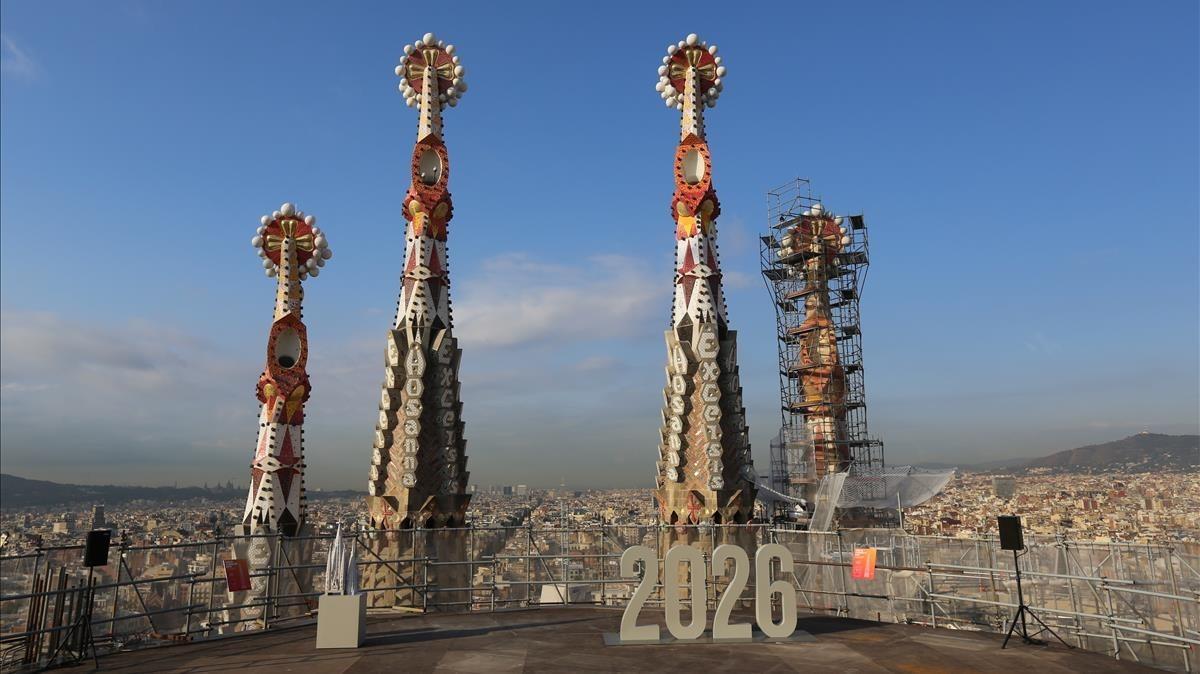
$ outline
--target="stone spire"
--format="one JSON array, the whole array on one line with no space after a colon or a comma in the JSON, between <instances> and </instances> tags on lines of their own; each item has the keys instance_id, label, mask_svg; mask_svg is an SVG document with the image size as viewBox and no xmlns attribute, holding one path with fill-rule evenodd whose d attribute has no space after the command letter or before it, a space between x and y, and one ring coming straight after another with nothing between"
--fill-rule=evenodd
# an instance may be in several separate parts
<instances>
[{"instance_id":1,"label":"stone spire","mask_svg":"<svg viewBox=\"0 0 1200 674\"><path fill-rule=\"evenodd\" d=\"M385 369L368 483L368 504L372 525L380 529L462 526L469 500L458 373L461 352L452 333L446 241L452 213L448 153L442 138L442 110L455 106L467 87L455 48L428 34L405 49L405 55L395 73L402 78L400 89L410 107L419 107L418 131L410 165L411 183L403 202L403 215L407 221L401 291L385 352Z\"/></svg>"},{"instance_id":2,"label":"stone spire","mask_svg":"<svg viewBox=\"0 0 1200 674\"><path fill-rule=\"evenodd\" d=\"M668 106L681 111L681 135L674 162L675 190L670 209L676 224L676 268L671 327L665 332L668 362L655 492L664 524L743 523L752 518L756 488L736 359L736 333L728 328L716 242L716 220L721 210L711 178L712 161L705 135L703 109L714 106L722 91L725 71L715 45L708 46L694 34L667 49L656 88Z\"/></svg>"},{"instance_id":3,"label":"stone spire","mask_svg":"<svg viewBox=\"0 0 1200 674\"><path fill-rule=\"evenodd\" d=\"M305 215L288 202L270 215L263 216L257 233L252 242L262 260L267 276L277 278L273 322L268 336L266 368L260 376L256 391L261 406L258 440L251 468L251 483L242 523L242 534L280 533L286 536L295 536L304 527L306 516L303 430L304 406L310 395L310 384L306 369L308 350L306 328L302 320L303 278L319 275L319 270L332 255L324 236L316 226L314 217Z\"/></svg>"}]
</instances>

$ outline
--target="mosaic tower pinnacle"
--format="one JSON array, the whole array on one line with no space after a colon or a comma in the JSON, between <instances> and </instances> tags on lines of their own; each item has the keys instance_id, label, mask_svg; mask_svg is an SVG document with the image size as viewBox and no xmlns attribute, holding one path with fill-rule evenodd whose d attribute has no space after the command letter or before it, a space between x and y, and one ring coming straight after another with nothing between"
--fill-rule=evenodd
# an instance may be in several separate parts
<instances>
[{"instance_id":1,"label":"mosaic tower pinnacle","mask_svg":"<svg viewBox=\"0 0 1200 674\"><path fill-rule=\"evenodd\" d=\"M385 370L368 484L368 504L372 525L381 529L462 526L469 499L458 374L461 352L452 333L446 241L453 210L448 184L449 170L448 152L442 137L442 111L455 106L467 88L464 69L454 48L429 33L404 49L405 54L395 70L408 107L418 107L418 132L410 164L411 183L404 198L402 212L407 222L402 283L395 318L386 342Z\"/></svg>"},{"instance_id":2,"label":"mosaic tower pinnacle","mask_svg":"<svg viewBox=\"0 0 1200 674\"><path fill-rule=\"evenodd\" d=\"M743 523L752 519L756 487L738 373L735 332L729 329L718 261L716 220L721 210L711 176L712 163L704 126L704 108L713 108L721 95L726 68L716 50L693 34L667 48L656 87L667 106L681 112L681 131L674 162L675 189L670 210L676 225L675 278L671 328L665 332L668 361L655 494L664 524Z\"/></svg>"}]
</instances>

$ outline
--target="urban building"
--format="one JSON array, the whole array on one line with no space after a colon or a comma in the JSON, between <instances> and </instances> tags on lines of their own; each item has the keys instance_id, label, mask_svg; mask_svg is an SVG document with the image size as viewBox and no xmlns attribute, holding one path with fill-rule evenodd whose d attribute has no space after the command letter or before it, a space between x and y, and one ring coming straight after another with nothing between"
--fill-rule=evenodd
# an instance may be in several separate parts
<instances>
[{"instance_id":1,"label":"urban building","mask_svg":"<svg viewBox=\"0 0 1200 674\"><path fill-rule=\"evenodd\" d=\"M996 498L1007 500L1012 499L1016 492L1016 479L1012 476L997 476L992 478L992 486L993 492Z\"/></svg>"}]
</instances>

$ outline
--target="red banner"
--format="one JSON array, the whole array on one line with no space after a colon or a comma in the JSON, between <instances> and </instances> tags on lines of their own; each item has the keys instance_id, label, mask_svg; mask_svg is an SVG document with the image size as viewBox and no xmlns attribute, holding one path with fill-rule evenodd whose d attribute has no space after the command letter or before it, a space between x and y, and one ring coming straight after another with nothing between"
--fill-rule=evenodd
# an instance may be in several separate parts
<instances>
[{"instance_id":1,"label":"red banner","mask_svg":"<svg viewBox=\"0 0 1200 674\"><path fill-rule=\"evenodd\" d=\"M852 567L852 578L858 580L872 580L875 576L877 550L871 546L867 548L856 548L854 551Z\"/></svg>"},{"instance_id":2,"label":"red banner","mask_svg":"<svg viewBox=\"0 0 1200 674\"><path fill-rule=\"evenodd\" d=\"M248 563L246 559L228 559L223 561L227 582L228 592L245 591L251 589L250 574L249 575Z\"/></svg>"}]
</instances>

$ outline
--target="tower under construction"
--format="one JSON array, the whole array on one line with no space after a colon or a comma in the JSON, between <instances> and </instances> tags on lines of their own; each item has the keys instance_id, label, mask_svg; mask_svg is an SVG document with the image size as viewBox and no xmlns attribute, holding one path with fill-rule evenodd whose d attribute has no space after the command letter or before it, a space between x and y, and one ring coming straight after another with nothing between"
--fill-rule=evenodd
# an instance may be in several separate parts
<instances>
[{"instance_id":1,"label":"tower under construction","mask_svg":"<svg viewBox=\"0 0 1200 674\"><path fill-rule=\"evenodd\" d=\"M760 238L761 269L776 310L782 421L781 430L770 449L770 488L785 498L775 501L776 516L808 518L803 503L816 504L821 480L841 474L866 476L882 474L884 463L881 442L870 437L867 426L859 303L869 261L866 224L862 215L833 215L811 192L809 181L798 178L768 193L769 232Z\"/></svg>"}]
</instances>

